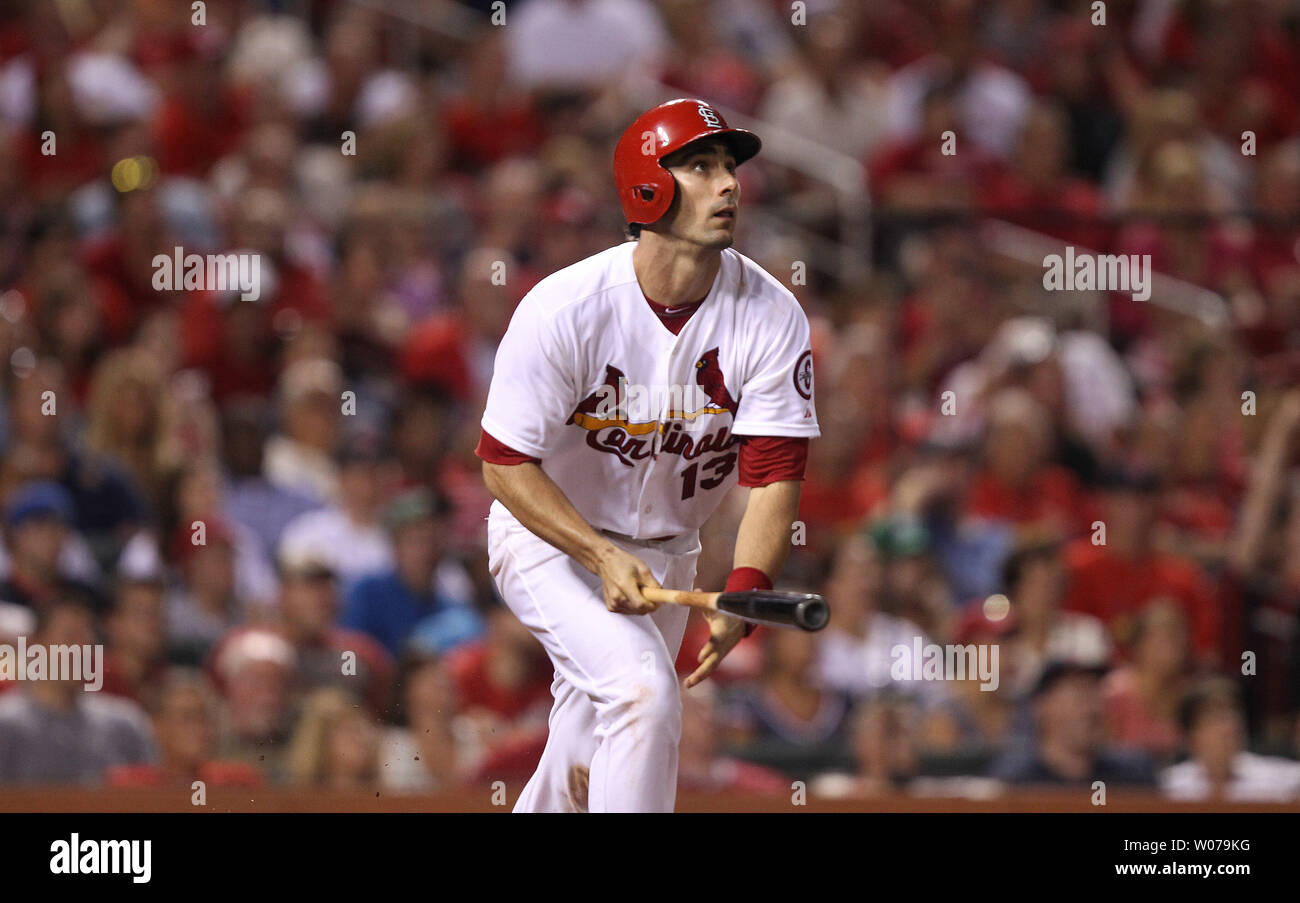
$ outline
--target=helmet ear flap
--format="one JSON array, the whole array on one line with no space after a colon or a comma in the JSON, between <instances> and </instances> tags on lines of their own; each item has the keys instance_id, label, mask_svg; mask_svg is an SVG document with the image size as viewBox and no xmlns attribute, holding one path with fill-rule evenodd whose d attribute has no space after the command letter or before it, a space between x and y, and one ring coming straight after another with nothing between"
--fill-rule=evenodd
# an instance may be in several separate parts
<instances>
[{"instance_id":1,"label":"helmet ear flap","mask_svg":"<svg viewBox=\"0 0 1300 903\"><path fill-rule=\"evenodd\" d=\"M647 202L653 201L655 196L655 187L651 185L639 185L634 187L634 191L640 200Z\"/></svg>"}]
</instances>

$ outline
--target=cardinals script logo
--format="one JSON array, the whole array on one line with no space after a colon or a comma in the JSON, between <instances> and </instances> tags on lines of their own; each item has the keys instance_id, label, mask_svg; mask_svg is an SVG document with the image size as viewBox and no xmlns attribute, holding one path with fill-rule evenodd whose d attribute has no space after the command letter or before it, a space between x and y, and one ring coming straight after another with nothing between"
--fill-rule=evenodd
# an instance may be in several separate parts
<instances>
[{"instance_id":1,"label":"cardinals script logo","mask_svg":"<svg viewBox=\"0 0 1300 903\"><path fill-rule=\"evenodd\" d=\"M604 383L580 402L567 422L587 430L587 444L595 450L616 455L622 463L631 466L637 461L663 453L679 455L688 460L706 452L723 449L736 442L727 425L708 433L711 416L727 414L734 419L738 404L726 387L718 359L719 352L716 348L704 353L694 364L694 383L689 385L647 386L630 382L619 368L606 364Z\"/></svg>"}]
</instances>

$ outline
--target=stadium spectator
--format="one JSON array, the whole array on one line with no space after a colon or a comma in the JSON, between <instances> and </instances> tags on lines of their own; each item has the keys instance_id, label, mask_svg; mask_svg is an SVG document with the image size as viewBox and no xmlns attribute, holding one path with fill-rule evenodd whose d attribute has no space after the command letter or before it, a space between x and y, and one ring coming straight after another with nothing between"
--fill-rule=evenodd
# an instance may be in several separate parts
<instances>
[{"instance_id":1,"label":"stadium spectator","mask_svg":"<svg viewBox=\"0 0 1300 903\"><path fill-rule=\"evenodd\" d=\"M396 702L392 711L393 725L385 730L381 742L380 785L392 792L404 793L427 792L453 787L465 780L474 751L467 743L464 732L456 729L455 714L459 707L454 679L442 658L424 653L411 653L401 660L396 681Z\"/></svg>"},{"instance_id":2,"label":"stadium spectator","mask_svg":"<svg viewBox=\"0 0 1300 903\"><path fill-rule=\"evenodd\" d=\"M390 536L395 564L392 569L360 578L349 591L339 626L365 633L384 646L392 657L400 659L410 641L440 655L483 634L483 622L473 609L473 587L460 564L444 556L441 536L445 533L449 505L443 496L412 488L390 503L384 514L384 525Z\"/></svg>"},{"instance_id":3,"label":"stadium spectator","mask_svg":"<svg viewBox=\"0 0 1300 903\"><path fill-rule=\"evenodd\" d=\"M1161 791L1172 799L1202 801L1215 799L1256 802L1290 802L1300 798L1300 762L1279 757L1258 755L1245 749L1245 724L1238 690L1231 682L1221 678L1210 678L1194 686L1184 699L1180 714L1181 725L1186 733L1189 760L1165 769L1160 776Z\"/></svg>"},{"instance_id":4,"label":"stadium spectator","mask_svg":"<svg viewBox=\"0 0 1300 903\"><path fill-rule=\"evenodd\" d=\"M1013 786L1076 786L1088 788L1093 781L1102 781L1108 786L1154 786L1155 774L1151 761L1142 753L1111 750L1104 745L1104 722L1101 680L1106 668L1056 660L1045 667L1030 700L1036 729L1033 745L1028 749L1011 749L993 765L993 776Z\"/></svg>"},{"instance_id":5,"label":"stadium spectator","mask_svg":"<svg viewBox=\"0 0 1300 903\"><path fill-rule=\"evenodd\" d=\"M278 489L305 494L321 505L338 499L338 477L333 455L338 432L344 380L337 364L324 359L298 361L286 368L277 384L284 431L270 437L265 444L263 471L268 481Z\"/></svg>"},{"instance_id":6,"label":"stadium spectator","mask_svg":"<svg viewBox=\"0 0 1300 903\"><path fill-rule=\"evenodd\" d=\"M380 736L372 717L357 700L345 691L335 688L321 688L309 694L304 701L301 715L287 750L288 780L295 784L340 790L369 790L378 784Z\"/></svg>"},{"instance_id":7,"label":"stadium spectator","mask_svg":"<svg viewBox=\"0 0 1300 903\"><path fill-rule=\"evenodd\" d=\"M281 597L276 619L268 625L289 643L295 653L293 691L300 694L327 687L342 687L360 697L375 715L381 714L390 701L393 666L391 657L367 635L336 626L339 603L336 575L328 563L307 553L301 556L289 554L281 557ZM228 633L218 644L212 655L219 662L226 646L237 641L247 631L260 631L260 627L241 626Z\"/></svg>"},{"instance_id":8,"label":"stadium spectator","mask_svg":"<svg viewBox=\"0 0 1300 903\"><path fill-rule=\"evenodd\" d=\"M844 538L838 545L824 592L836 615L817 641L818 675L826 687L862 699L891 687L900 693L919 693L935 701L943 695L939 685L922 682L897 683L891 675L894 658L891 651L899 644L911 649L914 637L921 636L923 644L929 641L916 624L889 611L892 601L888 577L890 566L885 555L868 536L855 535Z\"/></svg>"},{"instance_id":9,"label":"stadium spectator","mask_svg":"<svg viewBox=\"0 0 1300 903\"><path fill-rule=\"evenodd\" d=\"M23 681L19 688L0 697L0 784L100 784L110 766L150 763L156 755L152 732L144 710L131 700L87 690L94 682L88 669L94 661L92 651L96 641L92 609L75 596L65 595L49 601L40 611L29 648L44 647L47 658L58 647L81 647L82 679L67 674Z\"/></svg>"},{"instance_id":10,"label":"stadium spectator","mask_svg":"<svg viewBox=\"0 0 1300 903\"><path fill-rule=\"evenodd\" d=\"M292 724L293 707L292 690L297 657L292 646L274 631L254 628L238 634L222 645L210 663L210 673L223 701L218 724L217 756L255 766L273 782L283 779L284 749Z\"/></svg>"},{"instance_id":11,"label":"stadium spectator","mask_svg":"<svg viewBox=\"0 0 1300 903\"><path fill-rule=\"evenodd\" d=\"M822 687L814 674L816 644L812 635L798 631L764 630L764 668L754 685L742 685L730 690L724 719L737 757L775 769L797 779L804 779L843 760L846 754L850 704L848 695Z\"/></svg>"},{"instance_id":12,"label":"stadium spectator","mask_svg":"<svg viewBox=\"0 0 1300 903\"><path fill-rule=\"evenodd\" d=\"M485 629L483 639L463 644L448 655L447 665L455 680L461 713L479 745L478 756L486 756L495 750L524 738L544 737L547 717L551 707L550 689L553 671L541 644L493 594L480 603Z\"/></svg>"},{"instance_id":13,"label":"stadium spectator","mask_svg":"<svg viewBox=\"0 0 1300 903\"><path fill-rule=\"evenodd\" d=\"M717 692L714 687L706 683L682 693L683 709L682 733L679 749L678 778L680 788L708 792L739 792L777 795L791 792L790 782L780 772L722 753L716 727Z\"/></svg>"},{"instance_id":14,"label":"stadium spectator","mask_svg":"<svg viewBox=\"0 0 1300 903\"><path fill-rule=\"evenodd\" d=\"M919 774L920 716L915 700L897 696L891 692L885 692L862 703L856 708L851 719L850 738L854 768L853 773L830 773L819 776L810 787L810 792L818 796L843 797L876 797L906 791Z\"/></svg>"},{"instance_id":15,"label":"stadium spectator","mask_svg":"<svg viewBox=\"0 0 1300 903\"><path fill-rule=\"evenodd\" d=\"M1113 468L1103 477L1102 502L1105 544L1094 544L1092 534L1074 540L1065 549L1070 585L1065 604L1066 609L1095 615L1105 621L1117 645L1124 649L1132 640L1133 622L1144 604L1158 597L1170 596L1181 606L1190 626L1197 659L1213 663L1217 658L1219 614L1207 574L1196 562L1163 552L1154 546L1153 538L1162 481L1157 474L1138 468Z\"/></svg>"},{"instance_id":16,"label":"stadium spectator","mask_svg":"<svg viewBox=\"0 0 1300 903\"><path fill-rule=\"evenodd\" d=\"M972 600L964 606L952 632L949 642L965 650L974 648L977 662L982 654L991 667L991 677L967 672L963 678L931 684L947 690L917 715L917 742L926 752L990 756L1007 746L1013 728L1015 687L1020 683L1020 663L1016 656L1015 636L1018 626L1013 609L1000 605L1001 597L994 597ZM994 648L997 652L996 663L992 657Z\"/></svg>"},{"instance_id":17,"label":"stadium spectator","mask_svg":"<svg viewBox=\"0 0 1300 903\"><path fill-rule=\"evenodd\" d=\"M261 554L269 559L278 547L286 525L300 515L317 507L319 503L306 494L276 486L263 475L263 446L266 439L265 428L266 404L254 398L229 403L223 410L222 426L223 448L222 460L225 467L225 483L222 490L227 515L255 535L260 543Z\"/></svg>"},{"instance_id":18,"label":"stadium spectator","mask_svg":"<svg viewBox=\"0 0 1300 903\"><path fill-rule=\"evenodd\" d=\"M1191 645L1185 616L1174 601L1166 599L1149 602L1137 617L1129 662L1108 674L1103 688L1109 739L1118 746L1143 750L1156 761L1169 760L1178 750L1182 740L1176 713L1190 681Z\"/></svg>"},{"instance_id":19,"label":"stadium spectator","mask_svg":"<svg viewBox=\"0 0 1300 903\"><path fill-rule=\"evenodd\" d=\"M176 787L190 793L194 781L201 781L208 787L256 787L264 784L264 777L256 767L245 763L222 761L213 757L216 741L218 700L208 683L199 672L187 669L175 669L165 674L157 687L152 723L158 746L158 761L147 764L114 766L108 770L106 780L111 787Z\"/></svg>"},{"instance_id":20,"label":"stadium spectator","mask_svg":"<svg viewBox=\"0 0 1300 903\"><path fill-rule=\"evenodd\" d=\"M75 564L77 547L68 543L70 528L75 515L70 495L59 484L48 481L36 481L17 487L5 509L5 553L7 572L0 582L0 601L24 606L37 611L57 600L62 592L71 589L99 604L102 600L96 587L68 572Z\"/></svg>"},{"instance_id":21,"label":"stadium spectator","mask_svg":"<svg viewBox=\"0 0 1300 903\"><path fill-rule=\"evenodd\" d=\"M279 555L293 557L313 557L328 564L338 578L345 593L362 576L389 570L393 562L392 542L381 521L385 494L396 476L389 460L373 440L360 437L346 442L335 456L338 489L337 502L303 514L286 525L280 539Z\"/></svg>"},{"instance_id":22,"label":"stadium spectator","mask_svg":"<svg viewBox=\"0 0 1300 903\"><path fill-rule=\"evenodd\" d=\"M165 584L160 572L149 575L121 575L114 590L112 608L104 620L106 643L103 692L132 699L152 711L156 710L151 694L157 691L167 664L167 629Z\"/></svg>"}]
</instances>

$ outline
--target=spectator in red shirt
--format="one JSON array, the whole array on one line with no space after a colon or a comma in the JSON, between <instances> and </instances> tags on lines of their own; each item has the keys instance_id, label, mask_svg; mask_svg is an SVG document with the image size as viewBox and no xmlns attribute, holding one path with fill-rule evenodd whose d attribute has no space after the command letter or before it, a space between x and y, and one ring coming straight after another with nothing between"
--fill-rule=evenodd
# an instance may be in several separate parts
<instances>
[{"instance_id":1,"label":"spectator in red shirt","mask_svg":"<svg viewBox=\"0 0 1300 903\"><path fill-rule=\"evenodd\" d=\"M1178 751L1182 738L1178 722L1178 710L1190 680L1191 645L1185 615L1173 600L1157 599L1148 604L1137 617L1129 664L1110 673L1104 680L1105 711L1110 739L1121 747L1142 749L1158 761L1168 761Z\"/></svg>"},{"instance_id":2,"label":"spectator in red shirt","mask_svg":"<svg viewBox=\"0 0 1300 903\"><path fill-rule=\"evenodd\" d=\"M160 165L164 173L205 178L212 164L238 145L248 120L247 99L222 81L221 74L223 60L216 29L191 28L153 45L150 63L157 63L162 84L168 86L154 116L153 127Z\"/></svg>"},{"instance_id":3,"label":"spectator in red shirt","mask_svg":"<svg viewBox=\"0 0 1300 903\"><path fill-rule=\"evenodd\" d=\"M869 163L870 183L874 188L882 209L896 212L969 210L975 205L975 186L991 178L998 168L996 159L969 141L953 146L955 152L944 153L944 133L960 136L959 82L949 80L936 83L925 94L922 105L922 124L917 137L886 145L874 154Z\"/></svg>"},{"instance_id":4,"label":"spectator in red shirt","mask_svg":"<svg viewBox=\"0 0 1300 903\"><path fill-rule=\"evenodd\" d=\"M1020 527L1033 527L1052 531L1064 536L1074 535L1086 528L1089 521L1074 475L1065 468L1048 463L1052 456L1054 440L1049 413L1024 389L1003 389L989 403L983 453L983 466L977 474L968 501L971 513L983 517L1003 520Z\"/></svg>"},{"instance_id":5,"label":"spectator in red shirt","mask_svg":"<svg viewBox=\"0 0 1300 903\"><path fill-rule=\"evenodd\" d=\"M1069 123L1064 111L1053 103L1042 101L1030 110L1022 127L1014 165L997 172L992 179L980 186L980 205L989 215L1089 248L1103 248L1107 240L1106 230L1100 222L1102 194L1087 181L1071 176L1067 169Z\"/></svg>"},{"instance_id":6,"label":"spectator in red shirt","mask_svg":"<svg viewBox=\"0 0 1300 903\"><path fill-rule=\"evenodd\" d=\"M213 755L216 745L217 699L210 686L200 673L182 668L168 673L157 693L156 705L152 710L154 735L158 750L158 760L154 763L111 767L106 774L106 782L112 787L189 787L194 780L203 781L208 787L256 787L264 783L262 773L251 764L215 759Z\"/></svg>"},{"instance_id":7,"label":"spectator in red shirt","mask_svg":"<svg viewBox=\"0 0 1300 903\"><path fill-rule=\"evenodd\" d=\"M442 111L442 125L447 133L455 164L461 168L475 170L494 164L512 155L532 153L540 145L545 133L542 121L528 95L517 91L506 76L506 59L501 32L497 29L486 29L482 37L470 53L466 73L467 82L463 93L448 100Z\"/></svg>"},{"instance_id":8,"label":"spectator in red shirt","mask_svg":"<svg viewBox=\"0 0 1300 903\"><path fill-rule=\"evenodd\" d=\"M476 717L492 730L498 727L529 727L543 722L550 707L550 688L552 669L541 645L507 608L493 596L483 607L487 633L482 641L464 645L449 655L448 663L456 682L462 712Z\"/></svg>"},{"instance_id":9,"label":"spectator in red shirt","mask_svg":"<svg viewBox=\"0 0 1300 903\"><path fill-rule=\"evenodd\" d=\"M1182 607L1191 627L1197 659L1214 660L1219 644L1219 612L1208 577L1197 563L1159 551L1152 541L1161 484L1155 473L1135 468L1114 468L1102 477L1105 544L1093 544L1098 531L1074 541L1066 550L1071 585L1065 608L1096 615L1106 623L1118 645L1123 649L1132 641L1134 620L1144 606L1157 597L1169 596Z\"/></svg>"}]
</instances>

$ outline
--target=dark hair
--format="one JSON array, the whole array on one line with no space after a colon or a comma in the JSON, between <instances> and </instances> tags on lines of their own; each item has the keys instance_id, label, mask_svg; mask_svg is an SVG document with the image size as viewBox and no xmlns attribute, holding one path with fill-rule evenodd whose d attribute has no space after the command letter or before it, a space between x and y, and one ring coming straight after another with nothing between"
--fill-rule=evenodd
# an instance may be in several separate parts
<instances>
[{"instance_id":1,"label":"dark hair","mask_svg":"<svg viewBox=\"0 0 1300 903\"><path fill-rule=\"evenodd\" d=\"M1206 711L1214 708L1229 707L1241 714L1241 700L1237 685L1227 677L1219 676L1211 676L1200 681L1187 691L1180 703L1178 714L1179 722L1185 734L1190 733Z\"/></svg>"},{"instance_id":2,"label":"dark hair","mask_svg":"<svg viewBox=\"0 0 1300 903\"><path fill-rule=\"evenodd\" d=\"M91 620L94 630L98 632L97 615L104 607L99 599L94 596L89 588L69 581L62 581L53 600L37 609L34 627L32 631L32 635L40 635L47 629L51 621L62 612L72 609Z\"/></svg>"},{"instance_id":3,"label":"dark hair","mask_svg":"<svg viewBox=\"0 0 1300 903\"><path fill-rule=\"evenodd\" d=\"M383 715L387 722L396 726L409 726L409 713L406 706L405 695L412 676L422 668L439 665L442 657L428 650L413 648L403 654L397 665L397 672L393 682L390 703Z\"/></svg>"},{"instance_id":4,"label":"dark hair","mask_svg":"<svg viewBox=\"0 0 1300 903\"><path fill-rule=\"evenodd\" d=\"M1030 565L1035 562L1057 558L1062 545L1060 539L1050 535L1026 536L1016 546L1004 562L1001 571L1002 589L1009 594L1016 588Z\"/></svg>"},{"instance_id":5,"label":"dark hair","mask_svg":"<svg viewBox=\"0 0 1300 903\"><path fill-rule=\"evenodd\" d=\"M642 224L636 223L626 223L625 233L630 240L639 240L640 235L643 227Z\"/></svg>"}]
</instances>

